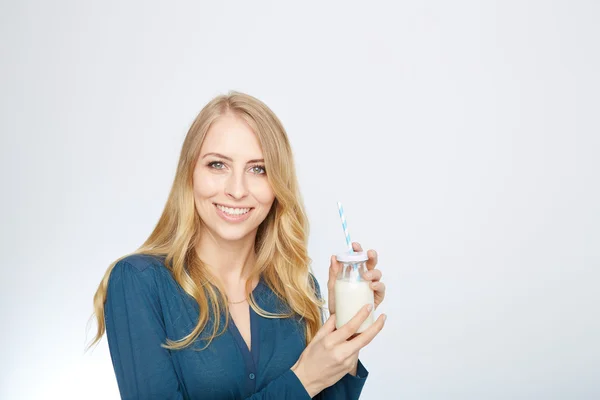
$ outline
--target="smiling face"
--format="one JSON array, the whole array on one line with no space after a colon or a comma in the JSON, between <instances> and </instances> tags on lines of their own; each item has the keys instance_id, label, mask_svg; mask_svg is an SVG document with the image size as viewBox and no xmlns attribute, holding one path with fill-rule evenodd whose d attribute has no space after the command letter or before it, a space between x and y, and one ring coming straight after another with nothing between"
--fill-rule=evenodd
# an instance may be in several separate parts
<instances>
[{"instance_id":1,"label":"smiling face","mask_svg":"<svg viewBox=\"0 0 600 400\"><path fill-rule=\"evenodd\" d=\"M274 193L267 179L261 147L254 132L243 120L231 114L226 114L217 119L211 126L204 139L193 175L193 188L196 209L205 226L215 238L227 241L236 241L247 238L254 240L258 228L268 214L275 199Z\"/></svg>"}]
</instances>

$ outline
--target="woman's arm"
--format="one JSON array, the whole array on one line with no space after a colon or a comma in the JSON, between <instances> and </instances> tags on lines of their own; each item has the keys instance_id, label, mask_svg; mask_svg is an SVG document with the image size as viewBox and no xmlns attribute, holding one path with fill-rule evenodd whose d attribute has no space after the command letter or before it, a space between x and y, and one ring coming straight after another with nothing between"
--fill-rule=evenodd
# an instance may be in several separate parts
<instances>
[{"instance_id":1,"label":"woman's arm","mask_svg":"<svg viewBox=\"0 0 600 400\"><path fill-rule=\"evenodd\" d=\"M105 306L106 331L111 357L122 399L167 399L180 400L184 398L180 390L177 376L171 360L170 351L161 347L166 340L166 332L157 291L154 269L134 266L122 259L115 266L110 275Z\"/></svg>"}]
</instances>

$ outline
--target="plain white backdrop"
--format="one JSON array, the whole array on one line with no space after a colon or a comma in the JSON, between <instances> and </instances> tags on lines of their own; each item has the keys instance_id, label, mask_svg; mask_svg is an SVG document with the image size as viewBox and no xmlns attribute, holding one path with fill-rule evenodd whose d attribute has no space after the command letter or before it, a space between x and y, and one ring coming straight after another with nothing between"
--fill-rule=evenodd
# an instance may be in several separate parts
<instances>
[{"instance_id":1,"label":"plain white backdrop","mask_svg":"<svg viewBox=\"0 0 600 400\"><path fill-rule=\"evenodd\" d=\"M86 329L95 289L111 261L136 249L150 234L166 201L185 134L196 114L213 96L232 90L244 91L264 101L279 116L290 135L311 227L309 247L315 274L325 288L329 256L346 248L335 201L343 201L352 238L378 251L388 292L380 311L388 313L387 327L360 356L370 373L362 399L600 399L600 291L600 125L598 115L600 107L600 5L592 1L257 2L45 1L2 1L0 8L1 249L2 253L0 399L118 399L118 390L105 337L95 350L84 354L84 346L93 336L95 324Z\"/></svg>"}]
</instances>

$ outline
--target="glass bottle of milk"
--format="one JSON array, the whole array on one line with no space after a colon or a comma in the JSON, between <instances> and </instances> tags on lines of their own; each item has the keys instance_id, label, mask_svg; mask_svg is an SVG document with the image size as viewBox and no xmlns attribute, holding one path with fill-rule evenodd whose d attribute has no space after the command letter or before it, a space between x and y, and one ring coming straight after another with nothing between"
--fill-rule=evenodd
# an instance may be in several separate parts
<instances>
[{"instance_id":1,"label":"glass bottle of milk","mask_svg":"<svg viewBox=\"0 0 600 400\"><path fill-rule=\"evenodd\" d=\"M340 328L356 315L361 308L367 304L371 304L374 308L374 293L370 286L370 281L364 280L364 275L367 271L366 262L368 259L366 252L349 252L336 255L337 261L343 265L338 275L335 284L335 298L336 328ZM360 333L367 329L374 321L374 309L367 319L362 323L356 333Z\"/></svg>"}]
</instances>

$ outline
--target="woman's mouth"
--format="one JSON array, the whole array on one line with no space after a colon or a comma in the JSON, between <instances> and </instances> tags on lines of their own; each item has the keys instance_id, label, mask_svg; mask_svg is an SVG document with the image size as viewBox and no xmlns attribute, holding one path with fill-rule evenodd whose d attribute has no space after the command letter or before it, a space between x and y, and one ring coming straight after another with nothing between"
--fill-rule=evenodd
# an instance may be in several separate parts
<instances>
[{"instance_id":1,"label":"woman's mouth","mask_svg":"<svg viewBox=\"0 0 600 400\"><path fill-rule=\"evenodd\" d=\"M230 207L214 203L214 204L218 214L227 221L232 222L239 222L244 220L248 218L250 214L254 207Z\"/></svg>"}]
</instances>

